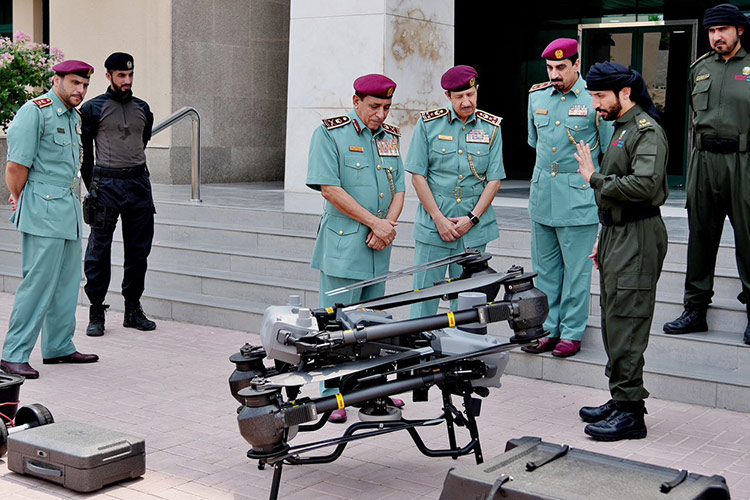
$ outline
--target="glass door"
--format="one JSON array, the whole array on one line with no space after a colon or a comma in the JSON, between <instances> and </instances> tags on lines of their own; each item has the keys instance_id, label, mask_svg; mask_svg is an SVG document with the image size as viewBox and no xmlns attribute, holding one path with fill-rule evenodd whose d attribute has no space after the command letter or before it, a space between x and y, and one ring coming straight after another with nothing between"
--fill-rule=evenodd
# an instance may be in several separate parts
<instances>
[{"instance_id":1,"label":"glass door","mask_svg":"<svg viewBox=\"0 0 750 500\"><path fill-rule=\"evenodd\" d=\"M641 73L647 84L669 141L670 155L667 168L671 187L684 185L691 136L687 88L689 67L695 57L697 21L661 21L630 23L614 23L579 25L579 37L581 44L582 72L584 76L590 66L596 62L613 61L633 68Z\"/></svg>"}]
</instances>

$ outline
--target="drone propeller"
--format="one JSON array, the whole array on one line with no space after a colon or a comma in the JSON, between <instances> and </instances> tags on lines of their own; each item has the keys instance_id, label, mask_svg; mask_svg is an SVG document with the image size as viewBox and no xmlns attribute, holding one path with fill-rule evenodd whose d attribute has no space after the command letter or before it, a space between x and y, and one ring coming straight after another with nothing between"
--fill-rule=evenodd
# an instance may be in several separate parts
<instances>
[{"instance_id":1,"label":"drone propeller","mask_svg":"<svg viewBox=\"0 0 750 500\"><path fill-rule=\"evenodd\" d=\"M372 279L360 281L353 284L328 291L326 295L331 296L390 280L399 277L413 274L435 268L455 263L468 257L475 257L482 254L476 249L469 249L461 253L443 258L395 271L389 273Z\"/></svg>"},{"instance_id":2,"label":"drone propeller","mask_svg":"<svg viewBox=\"0 0 750 500\"><path fill-rule=\"evenodd\" d=\"M366 302L352 304L345 306L345 310L349 310L361 308L368 308L381 310L414 303L472 290L503 282L521 275L520 272L486 274L464 279L450 281L427 288L397 293Z\"/></svg>"}]
</instances>

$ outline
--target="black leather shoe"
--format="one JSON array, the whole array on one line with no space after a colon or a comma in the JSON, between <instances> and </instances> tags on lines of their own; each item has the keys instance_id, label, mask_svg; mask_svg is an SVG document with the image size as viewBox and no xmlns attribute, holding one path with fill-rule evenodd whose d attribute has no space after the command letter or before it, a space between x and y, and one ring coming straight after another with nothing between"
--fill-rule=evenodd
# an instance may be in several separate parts
<instances>
[{"instance_id":1,"label":"black leather shoe","mask_svg":"<svg viewBox=\"0 0 750 500\"><path fill-rule=\"evenodd\" d=\"M605 420L595 423L588 424L584 429L585 433L594 439L600 441L615 441L625 439L641 439L646 437L647 433L644 416L642 412L630 412L617 409Z\"/></svg>"},{"instance_id":2,"label":"black leather shoe","mask_svg":"<svg viewBox=\"0 0 750 500\"><path fill-rule=\"evenodd\" d=\"M99 359L98 355L94 354L84 354L76 351L70 355L52 358L47 358L43 359L43 364L70 363L78 364L85 363L93 363L98 361Z\"/></svg>"},{"instance_id":3,"label":"black leather shoe","mask_svg":"<svg viewBox=\"0 0 750 500\"><path fill-rule=\"evenodd\" d=\"M8 361L0 360L0 369L6 373L10 374L19 375L29 379L37 379L39 376L39 372L31 367L28 362L20 363L6 362Z\"/></svg>"},{"instance_id":4,"label":"black leather shoe","mask_svg":"<svg viewBox=\"0 0 750 500\"><path fill-rule=\"evenodd\" d=\"M579 415L584 422L591 423L599 422L608 418L616 409L616 404L614 400L610 399L609 401L597 407L585 406L579 410Z\"/></svg>"},{"instance_id":5,"label":"black leather shoe","mask_svg":"<svg viewBox=\"0 0 750 500\"><path fill-rule=\"evenodd\" d=\"M145 315L142 309L139 301L129 302L131 301L125 301L125 313L123 322L123 326L129 328L135 328L142 331L150 331L156 329L156 323L148 319Z\"/></svg>"},{"instance_id":6,"label":"black leather shoe","mask_svg":"<svg viewBox=\"0 0 750 500\"><path fill-rule=\"evenodd\" d=\"M750 345L750 322L749 322L744 332L744 343Z\"/></svg>"},{"instance_id":7,"label":"black leather shoe","mask_svg":"<svg viewBox=\"0 0 750 500\"><path fill-rule=\"evenodd\" d=\"M89 317L89 323L86 331L86 335L95 337L102 336L105 330L105 312L110 306L106 304L97 305L93 304L90 306Z\"/></svg>"},{"instance_id":8,"label":"black leather shoe","mask_svg":"<svg viewBox=\"0 0 750 500\"><path fill-rule=\"evenodd\" d=\"M708 330L706 316L707 306L698 306L686 304L683 312L676 320L663 324L663 331L668 334L676 335L697 332L704 332Z\"/></svg>"}]
</instances>

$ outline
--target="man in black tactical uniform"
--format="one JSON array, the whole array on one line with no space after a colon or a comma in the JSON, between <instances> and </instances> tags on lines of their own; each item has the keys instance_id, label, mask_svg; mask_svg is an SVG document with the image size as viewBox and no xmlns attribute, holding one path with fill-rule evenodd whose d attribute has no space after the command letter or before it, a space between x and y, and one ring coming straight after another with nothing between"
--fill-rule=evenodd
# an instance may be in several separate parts
<instances>
[{"instance_id":1,"label":"man in black tactical uniform","mask_svg":"<svg viewBox=\"0 0 750 500\"><path fill-rule=\"evenodd\" d=\"M145 148L152 135L153 116L146 102L133 96L132 87L134 62L132 56L125 53L115 52L104 61L110 86L106 92L85 103L82 109L82 136L83 154L82 177L89 191L88 199L85 208L91 228L84 264L86 279L85 291L90 301L90 321L86 333L90 336L101 336L104 332L104 315L108 305L104 303L111 276L111 244L118 217L122 220L122 230L124 250L124 271L122 285L122 293L125 303L125 313L123 326L146 331L156 329L156 324L144 315L140 303L144 287L147 259L151 249L154 229L154 208L148 171L146 165Z\"/></svg>"}]
</instances>

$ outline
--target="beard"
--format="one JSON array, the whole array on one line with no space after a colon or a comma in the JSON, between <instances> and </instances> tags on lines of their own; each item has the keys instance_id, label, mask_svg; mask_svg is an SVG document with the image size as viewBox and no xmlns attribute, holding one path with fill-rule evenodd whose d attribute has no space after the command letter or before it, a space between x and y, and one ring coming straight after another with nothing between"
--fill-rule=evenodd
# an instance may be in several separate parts
<instances>
[{"instance_id":1,"label":"beard","mask_svg":"<svg viewBox=\"0 0 750 500\"><path fill-rule=\"evenodd\" d=\"M115 92L121 97L127 97L131 95L132 95L132 91L130 87L126 90L123 90L122 86L118 86L113 80L111 84Z\"/></svg>"},{"instance_id":2,"label":"beard","mask_svg":"<svg viewBox=\"0 0 750 500\"><path fill-rule=\"evenodd\" d=\"M739 37L731 46L728 42L724 41L721 42L721 45L717 46L715 45L713 48L718 55L723 55L732 53L736 47L737 43L739 43Z\"/></svg>"},{"instance_id":3,"label":"beard","mask_svg":"<svg viewBox=\"0 0 750 500\"><path fill-rule=\"evenodd\" d=\"M616 102L609 108L605 108L599 107L595 110L601 113L602 118L606 121L612 121L616 120L619 116L622 110L621 102L619 96L615 96Z\"/></svg>"}]
</instances>

